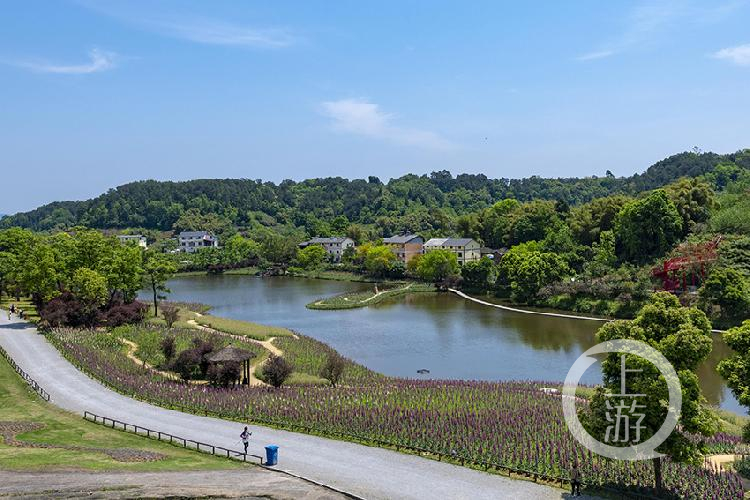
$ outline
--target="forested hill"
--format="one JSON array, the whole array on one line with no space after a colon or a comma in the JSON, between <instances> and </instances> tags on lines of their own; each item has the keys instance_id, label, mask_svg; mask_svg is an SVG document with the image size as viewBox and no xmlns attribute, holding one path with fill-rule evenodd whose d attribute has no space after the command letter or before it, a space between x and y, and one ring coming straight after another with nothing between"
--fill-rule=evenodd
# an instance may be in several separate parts
<instances>
[{"instance_id":1,"label":"forested hill","mask_svg":"<svg viewBox=\"0 0 750 500\"><path fill-rule=\"evenodd\" d=\"M376 177L351 180L340 178L311 179L300 182L287 180L278 184L246 179L205 179L180 182L140 181L126 184L88 201L53 202L31 211L2 218L0 227L20 226L38 230L61 228L79 224L101 229L135 227L147 229L170 230L183 213L191 209L200 214L214 214L238 226L260 223L264 225L291 224L296 226L309 225L311 219L330 221L344 215L348 222L368 224L380 217L430 213L432 217L460 215L482 209L503 198L514 198L520 201L536 199L557 200L573 205L617 193L634 194L661 186L686 176L696 176L709 172L718 164L731 162L750 169L750 150L726 154L684 152L659 161L643 173L617 179L609 173L605 177L561 178L490 179L481 174L463 174L453 177L447 170L421 176L411 174L383 183Z\"/></svg>"}]
</instances>

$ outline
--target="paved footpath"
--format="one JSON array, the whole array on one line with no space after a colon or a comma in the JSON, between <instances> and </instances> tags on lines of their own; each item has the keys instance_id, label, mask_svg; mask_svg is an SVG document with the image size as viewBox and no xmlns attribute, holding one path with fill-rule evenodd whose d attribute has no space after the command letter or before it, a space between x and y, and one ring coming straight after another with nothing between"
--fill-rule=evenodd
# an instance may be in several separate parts
<instances>
[{"instance_id":1,"label":"paved footpath","mask_svg":"<svg viewBox=\"0 0 750 500\"><path fill-rule=\"evenodd\" d=\"M556 499L568 497L563 491L527 481L517 480L393 451L253 425L250 452L262 456L264 446L270 444L279 445L279 464L277 468L357 496L370 499L498 499L502 498L525 499ZM239 435L242 429L241 424L164 409L123 396L107 388L76 369L41 335L24 323L8 321L4 317L0 319L0 343L16 362L49 393L53 404L80 414L85 410L152 429L232 449L239 449Z\"/></svg>"}]
</instances>

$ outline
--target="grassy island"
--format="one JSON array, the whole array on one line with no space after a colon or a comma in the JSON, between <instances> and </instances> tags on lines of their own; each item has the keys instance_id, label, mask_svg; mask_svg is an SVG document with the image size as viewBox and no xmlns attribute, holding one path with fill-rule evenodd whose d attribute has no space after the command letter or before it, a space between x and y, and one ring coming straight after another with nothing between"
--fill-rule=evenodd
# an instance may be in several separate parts
<instances>
[{"instance_id":1,"label":"grassy island","mask_svg":"<svg viewBox=\"0 0 750 500\"><path fill-rule=\"evenodd\" d=\"M401 296L412 293L435 292L436 290L435 285L412 282L410 283L386 284L374 286L372 290L353 292L349 292L311 302L306 307L310 309L326 310L349 309L369 306L377 304L387 299Z\"/></svg>"}]
</instances>

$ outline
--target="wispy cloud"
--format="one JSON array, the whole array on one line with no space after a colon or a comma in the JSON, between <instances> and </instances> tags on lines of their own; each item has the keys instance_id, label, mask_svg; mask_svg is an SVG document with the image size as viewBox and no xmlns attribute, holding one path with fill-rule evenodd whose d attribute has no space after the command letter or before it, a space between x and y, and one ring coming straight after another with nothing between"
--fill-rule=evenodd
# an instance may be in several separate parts
<instances>
[{"instance_id":1,"label":"wispy cloud","mask_svg":"<svg viewBox=\"0 0 750 500\"><path fill-rule=\"evenodd\" d=\"M647 47L658 42L661 37L665 37L673 30L682 26L700 24L710 24L719 22L745 4L746 0L733 0L708 6L695 6L688 2L672 0L656 2L642 3L633 8L627 17L622 32L600 45L596 49L575 57L579 61L591 61L607 58L639 48Z\"/></svg>"},{"instance_id":2,"label":"wispy cloud","mask_svg":"<svg viewBox=\"0 0 750 500\"><path fill-rule=\"evenodd\" d=\"M712 54L714 58L728 61L736 65L743 66L750 66L750 44L746 44L733 47L724 48Z\"/></svg>"},{"instance_id":3,"label":"wispy cloud","mask_svg":"<svg viewBox=\"0 0 750 500\"><path fill-rule=\"evenodd\" d=\"M152 3L118 2L94 2L90 0L78 0L78 4L101 14L115 18L123 22L162 36L204 44L256 48L281 48L293 45L299 40L287 27L260 27L222 20L185 14L181 12L164 11L159 4Z\"/></svg>"},{"instance_id":4,"label":"wispy cloud","mask_svg":"<svg viewBox=\"0 0 750 500\"><path fill-rule=\"evenodd\" d=\"M608 57L614 55L616 52L613 50L599 50L601 51L596 51L584 54L577 57L576 59L580 61L584 61L600 59Z\"/></svg>"},{"instance_id":5,"label":"wispy cloud","mask_svg":"<svg viewBox=\"0 0 750 500\"><path fill-rule=\"evenodd\" d=\"M104 51L97 49L93 49L89 51L89 62L80 64L59 64L38 60L12 61L9 63L35 72L44 73L69 74L88 74L106 71L112 69L116 66L116 54L112 52Z\"/></svg>"},{"instance_id":6,"label":"wispy cloud","mask_svg":"<svg viewBox=\"0 0 750 500\"><path fill-rule=\"evenodd\" d=\"M392 142L398 144L430 149L444 150L456 148L453 144L434 132L417 129L400 127L393 123L393 115L382 111L378 105L363 99L344 99L340 100L323 102L321 108L324 115L332 119L332 125L335 130Z\"/></svg>"},{"instance_id":7,"label":"wispy cloud","mask_svg":"<svg viewBox=\"0 0 750 500\"><path fill-rule=\"evenodd\" d=\"M164 35L200 43L216 45L241 46L264 48L280 48L292 45L296 40L286 29L262 29L239 26L212 20L197 20L195 21L152 21L144 22L144 25Z\"/></svg>"}]
</instances>

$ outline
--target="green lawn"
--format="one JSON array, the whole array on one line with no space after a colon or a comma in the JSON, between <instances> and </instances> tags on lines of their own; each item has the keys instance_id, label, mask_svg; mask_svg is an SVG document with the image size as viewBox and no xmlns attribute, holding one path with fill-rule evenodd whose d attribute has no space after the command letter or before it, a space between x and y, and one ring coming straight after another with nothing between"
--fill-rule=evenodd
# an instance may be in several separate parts
<instances>
[{"instance_id":1,"label":"green lawn","mask_svg":"<svg viewBox=\"0 0 750 500\"><path fill-rule=\"evenodd\" d=\"M242 464L225 459L187 450L88 422L81 417L57 408L41 400L21 379L4 359L0 357L0 470L78 469L100 471L108 470L129 471L200 470L213 470L239 468ZM7 445L3 438L1 429L11 422L27 424L42 424L43 428L15 435L16 440L58 446L73 446L102 449L136 449L164 455L161 460L146 462L126 462L118 461L99 451L20 447Z\"/></svg>"},{"instance_id":2,"label":"green lawn","mask_svg":"<svg viewBox=\"0 0 750 500\"><path fill-rule=\"evenodd\" d=\"M279 327L262 325L255 323L224 318L208 315L195 316L195 321L201 325L228 333L237 335L246 336L253 339L263 341L271 337L278 337L291 336L292 332L287 329Z\"/></svg>"}]
</instances>

